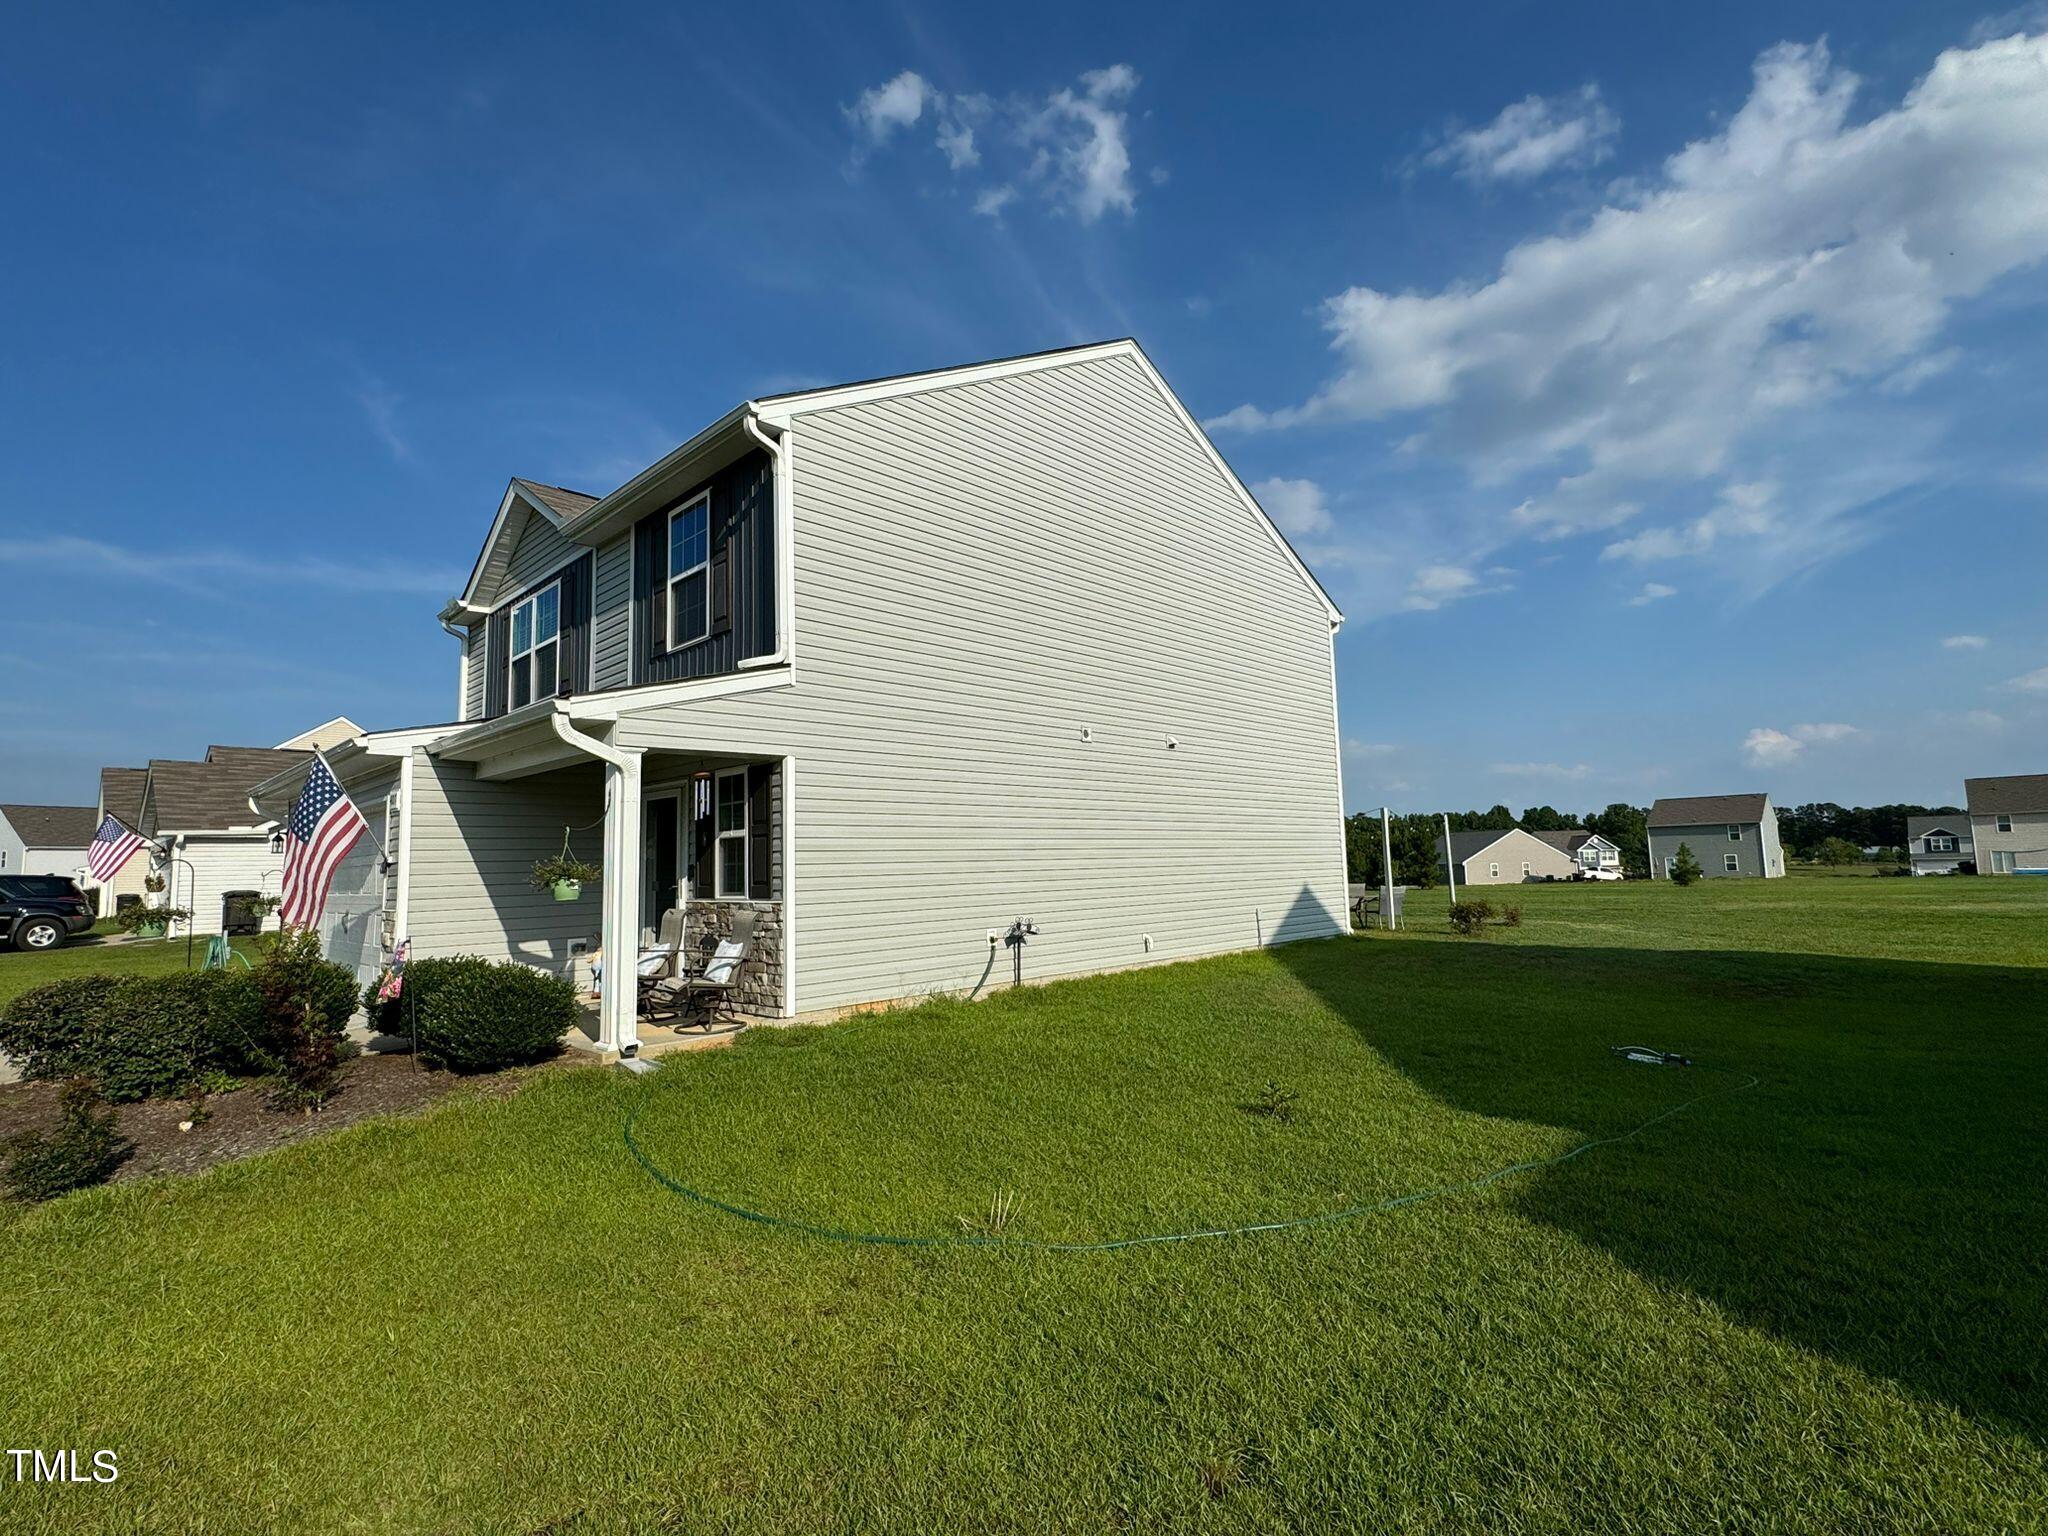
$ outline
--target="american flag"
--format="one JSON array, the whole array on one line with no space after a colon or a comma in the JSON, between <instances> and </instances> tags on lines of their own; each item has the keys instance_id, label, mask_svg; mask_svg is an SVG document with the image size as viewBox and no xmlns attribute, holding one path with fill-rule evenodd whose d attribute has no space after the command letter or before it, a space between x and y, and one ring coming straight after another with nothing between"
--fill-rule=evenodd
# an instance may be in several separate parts
<instances>
[{"instance_id":1,"label":"american flag","mask_svg":"<svg viewBox=\"0 0 2048 1536\"><path fill-rule=\"evenodd\" d=\"M103 819L88 850L87 867L93 878L102 883L110 882L145 843L145 839L131 831L114 816L108 815Z\"/></svg>"},{"instance_id":2,"label":"american flag","mask_svg":"<svg viewBox=\"0 0 2048 1536\"><path fill-rule=\"evenodd\" d=\"M367 823L343 789L320 753L316 751L308 778L287 822L279 919L286 926L309 928L318 926L336 868L367 828Z\"/></svg>"}]
</instances>

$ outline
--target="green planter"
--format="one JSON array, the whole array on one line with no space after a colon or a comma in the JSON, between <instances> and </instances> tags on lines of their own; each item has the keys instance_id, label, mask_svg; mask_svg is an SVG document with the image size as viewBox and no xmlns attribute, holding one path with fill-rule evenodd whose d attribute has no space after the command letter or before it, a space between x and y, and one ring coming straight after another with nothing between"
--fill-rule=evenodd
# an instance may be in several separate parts
<instances>
[{"instance_id":1,"label":"green planter","mask_svg":"<svg viewBox=\"0 0 2048 1536\"><path fill-rule=\"evenodd\" d=\"M582 882L574 880L558 880L553 883L552 887L554 898L557 902L569 902L579 900L582 893Z\"/></svg>"},{"instance_id":2,"label":"green planter","mask_svg":"<svg viewBox=\"0 0 2048 1536\"><path fill-rule=\"evenodd\" d=\"M145 922L136 925L132 932L132 936L139 939L155 939L164 937L167 931L167 924L160 922L153 923Z\"/></svg>"}]
</instances>

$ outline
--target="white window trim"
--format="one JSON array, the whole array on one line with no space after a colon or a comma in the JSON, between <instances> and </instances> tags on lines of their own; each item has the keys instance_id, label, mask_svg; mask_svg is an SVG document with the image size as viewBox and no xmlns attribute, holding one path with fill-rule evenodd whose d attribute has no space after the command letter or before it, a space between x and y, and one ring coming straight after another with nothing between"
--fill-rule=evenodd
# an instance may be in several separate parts
<instances>
[{"instance_id":1,"label":"white window trim","mask_svg":"<svg viewBox=\"0 0 2048 1536\"><path fill-rule=\"evenodd\" d=\"M1731 853L1724 855L1724 872L1731 873L1740 873L1740 860L1738 855Z\"/></svg>"},{"instance_id":2,"label":"white window trim","mask_svg":"<svg viewBox=\"0 0 2048 1536\"><path fill-rule=\"evenodd\" d=\"M747 768L719 770L715 773L711 806L714 832L712 856L714 897L719 900L746 900L750 884L750 824L751 806L746 784ZM718 820L723 782L734 777L740 781L740 827L735 831L721 831ZM734 838L739 839L741 850L741 869L740 888L736 891L727 890L725 879L725 864L721 843Z\"/></svg>"},{"instance_id":3,"label":"white window trim","mask_svg":"<svg viewBox=\"0 0 2048 1536\"><path fill-rule=\"evenodd\" d=\"M1740 824L1726 824L1727 841L1736 842L1742 841L1742 830Z\"/></svg>"},{"instance_id":4,"label":"white window trim","mask_svg":"<svg viewBox=\"0 0 2048 1536\"><path fill-rule=\"evenodd\" d=\"M1500 866L1498 862L1489 862L1489 878L1498 879L1500 874Z\"/></svg>"},{"instance_id":5,"label":"white window trim","mask_svg":"<svg viewBox=\"0 0 2048 1536\"><path fill-rule=\"evenodd\" d=\"M559 696L561 681L561 649L562 607L561 581L557 579L535 589L510 605L507 619L506 706L508 711L524 706L513 698L513 669L517 660L527 656L536 659L529 667L529 699L523 702L531 705L539 696L533 689L539 651L547 646L554 645L556 658L556 688L554 696ZM519 609L531 606L535 615L529 626L530 639L537 631L538 598L553 590L556 595L557 628L549 640L532 642L525 651L513 651L511 642Z\"/></svg>"},{"instance_id":6,"label":"white window trim","mask_svg":"<svg viewBox=\"0 0 2048 1536\"><path fill-rule=\"evenodd\" d=\"M710 582L708 572L711 554L709 508L709 488L671 510L664 524L666 542L664 561L673 556L675 520L701 507L705 514L706 536L704 561L681 571L670 570L666 579L664 611L664 652L672 652L708 639L710 632ZM676 608L676 590L678 583L699 572L705 572L702 632L694 639L677 643Z\"/></svg>"},{"instance_id":7,"label":"white window trim","mask_svg":"<svg viewBox=\"0 0 2048 1536\"><path fill-rule=\"evenodd\" d=\"M1994 816L1994 822L1995 830L2000 833L2010 833L2013 829L2013 823L2010 813L1999 813Z\"/></svg>"},{"instance_id":8,"label":"white window trim","mask_svg":"<svg viewBox=\"0 0 2048 1536\"><path fill-rule=\"evenodd\" d=\"M1950 836L1936 836L1930 835L1925 840L1927 851L1931 853L1949 853L1956 852L1958 848L1957 838Z\"/></svg>"},{"instance_id":9,"label":"white window trim","mask_svg":"<svg viewBox=\"0 0 2048 1536\"><path fill-rule=\"evenodd\" d=\"M1521 872L1524 877L1528 877L1533 873L1530 861L1524 860L1521 863Z\"/></svg>"}]
</instances>

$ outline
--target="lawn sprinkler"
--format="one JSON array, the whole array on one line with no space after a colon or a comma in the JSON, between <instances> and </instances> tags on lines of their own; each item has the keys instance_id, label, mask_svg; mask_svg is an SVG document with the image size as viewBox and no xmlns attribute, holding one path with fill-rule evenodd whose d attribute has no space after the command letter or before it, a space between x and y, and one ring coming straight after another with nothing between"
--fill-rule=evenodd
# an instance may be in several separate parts
<instances>
[{"instance_id":1,"label":"lawn sprinkler","mask_svg":"<svg viewBox=\"0 0 2048 1536\"><path fill-rule=\"evenodd\" d=\"M1666 1052L1650 1047L1633 1045L1629 1046L1611 1046L1610 1051L1624 1060L1640 1064L1667 1066L1689 1066L1693 1064L1689 1058L1674 1052Z\"/></svg>"}]
</instances>

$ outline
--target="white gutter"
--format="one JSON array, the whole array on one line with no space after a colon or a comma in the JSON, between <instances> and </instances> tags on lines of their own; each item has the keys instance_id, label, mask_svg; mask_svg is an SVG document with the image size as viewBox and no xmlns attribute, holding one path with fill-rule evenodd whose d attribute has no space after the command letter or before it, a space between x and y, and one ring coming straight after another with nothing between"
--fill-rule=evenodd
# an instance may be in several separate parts
<instances>
[{"instance_id":1,"label":"white gutter","mask_svg":"<svg viewBox=\"0 0 2048 1536\"><path fill-rule=\"evenodd\" d=\"M737 664L741 669L783 665L789 657L794 580L793 519L793 495L787 425L782 428L781 438L771 438L762 430L761 417L751 400L744 407L743 429L770 454L773 465L773 494L776 564L775 645L768 655L741 659Z\"/></svg>"}]
</instances>

